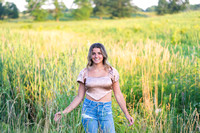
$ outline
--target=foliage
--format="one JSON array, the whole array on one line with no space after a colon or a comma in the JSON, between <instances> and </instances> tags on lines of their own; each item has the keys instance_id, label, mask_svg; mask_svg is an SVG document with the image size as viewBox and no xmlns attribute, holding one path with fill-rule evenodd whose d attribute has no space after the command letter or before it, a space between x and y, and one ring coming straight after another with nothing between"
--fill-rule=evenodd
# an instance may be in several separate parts
<instances>
[{"instance_id":1,"label":"foliage","mask_svg":"<svg viewBox=\"0 0 200 133\"><path fill-rule=\"evenodd\" d=\"M5 17L10 18L18 18L19 17L19 13L18 9L14 3L6 2L4 6L3 3L0 2L0 19L4 19Z\"/></svg>"},{"instance_id":2,"label":"foliage","mask_svg":"<svg viewBox=\"0 0 200 133\"><path fill-rule=\"evenodd\" d=\"M31 13L35 20L38 21L42 21L46 20L48 13L45 9L36 9L31 12Z\"/></svg>"},{"instance_id":3,"label":"foliage","mask_svg":"<svg viewBox=\"0 0 200 133\"><path fill-rule=\"evenodd\" d=\"M150 7L149 7L144 11L149 12L155 12L157 7L158 6L152 6Z\"/></svg>"},{"instance_id":4,"label":"foliage","mask_svg":"<svg viewBox=\"0 0 200 133\"><path fill-rule=\"evenodd\" d=\"M6 2L5 7L7 14L8 18L18 18L19 17L19 13L18 9L14 3L12 3Z\"/></svg>"},{"instance_id":5,"label":"foliage","mask_svg":"<svg viewBox=\"0 0 200 133\"><path fill-rule=\"evenodd\" d=\"M141 12L145 11L141 8L135 5L132 5L133 9L132 8L132 13Z\"/></svg>"},{"instance_id":6,"label":"foliage","mask_svg":"<svg viewBox=\"0 0 200 133\"><path fill-rule=\"evenodd\" d=\"M58 2L58 0L54 0L53 3L55 7L54 12L54 19L55 17L56 21L59 21L59 18L63 16L63 13L66 8L66 7L63 2Z\"/></svg>"},{"instance_id":7,"label":"foliage","mask_svg":"<svg viewBox=\"0 0 200 133\"><path fill-rule=\"evenodd\" d=\"M189 8L191 10L200 10L200 4L195 4L197 5L190 5Z\"/></svg>"},{"instance_id":8,"label":"foliage","mask_svg":"<svg viewBox=\"0 0 200 133\"><path fill-rule=\"evenodd\" d=\"M120 17L118 18L126 17L130 17L132 12L133 12L133 8L134 9L132 5L131 6L131 1L129 0L116 0L112 1L114 0L109 0L108 5L109 5L109 9L111 14L111 17Z\"/></svg>"},{"instance_id":9,"label":"foliage","mask_svg":"<svg viewBox=\"0 0 200 133\"><path fill-rule=\"evenodd\" d=\"M183 0L170 0L169 5L168 3L168 7L169 13L179 13L177 12L182 11L186 9L187 4L189 4L189 0L181 1Z\"/></svg>"},{"instance_id":10,"label":"foliage","mask_svg":"<svg viewBox=\"0 0 200 133\"><path fill-rule=\"evenodd\" d=\"M27 4L28 2L27 8L29 12L30 12L36 9L40 9L43 4L44 6L44 4L46 0L39 0L41 1L35 0L26 0Z\"/></svg>"},{"instance_id":11,"label":"foliage","mask_svg":"<svg viewBox=\"0 0 200 133\"><path fill-rule=\"evenodd\" d=\"M162 15L168 13L168 4L166 0L159 0L158 5L156 11L157 9L157 14Z\"/></svg>"},{"instance_id":12,"label":"foliage","mask_svg":"<svg viewBox=\"0 0 200 133\"><path fill-rule=\"evenodd\" d=\"M5 9L6 8L2 5L4 4L0 2L0 19L2 20L6 14Z\"/></svg>"},{"instance_id":13,"label":"foliage","mask_svg":"<svg viewBox=\"0 0 200 133\"><path fill-rule=\"evenodd\" d=\"M157 12L157 14L161 15L169 13L173 14L171 13L177 13L186 9L187 5L189 4L189 0L183 0L185 1L179 0L168 0L170 1L164 0L159 0L158 5L156 10Z\"/></svg>"},{"instance_id":14,"label":"foliage","mask_svg":"<svg viewBox=\"0 0 200 133\"><path fill-rule=\"evenodd\" d=\"M41 8L47 0L38 0L40 1L36 0L26 0L27 4L28 2L27 8L29 13L33 16L35 20L40 21L46 20L47 15L48 15L47 11Z\"/></svg>"},{"instance_id":15,"label":"foliage","mask_svg":"<svg viewBox=\"0 0 200 133\"><path fill-rule=\"evenodd\" d=\"M80 20L89 19L90 15L91 17L92 10L91 1L89 0L75 0L74 2L78 7L78 8L73 10L72 13L75 19Z\"/></svg>"},{"instance_id":16,"label":"foliage","mask_svg":"<svg viewBox=\"0 0 200 133\"><path fill-rule=\"evenodd\" d=\"M93 8L93 12L95 16L98 16L101 20L103 17L107 17L110 16L109 12L109 8L107 4L108 2L108 0L94 0L95 7Z\"/></svg>"},{"instance_id":17,"label":"foliage","mask_svg":"<svg viewBox=\"0 0 200 133\"><path fill-rule=\"evenodd\" d=\"M93 10L94 15L99 16L101 20L102 18L102 17L106 16L106 17L110 16L112 18L119 17L117 18L127 17L131 17L131 15L132 13L138 11L136 10L141 10L136 6L131 5L131 1L129 0L114 0L116 1L110 0L94 0L94 2L95 6Z\"/></svg>"}]
</instances>

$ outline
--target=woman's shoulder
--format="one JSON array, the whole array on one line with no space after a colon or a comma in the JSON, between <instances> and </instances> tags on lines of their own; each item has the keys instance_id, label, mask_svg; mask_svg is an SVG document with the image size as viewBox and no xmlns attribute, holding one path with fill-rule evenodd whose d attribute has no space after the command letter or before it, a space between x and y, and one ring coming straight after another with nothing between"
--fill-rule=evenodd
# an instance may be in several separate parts
<instances>
[{"instance_id":1,"label":"woman's shoulder","mask_svg":"<svg viewBox=\"0 0 200 133\"><path fill-rule=\"evenodd\" d=\"M111 66L109 69L109 74L113 82L115 82L119 80L119 74L117 70L116 68L115 70L115 68Z\"/></svg>"},{"instance_id":2,"label":"woman's shoulder","mask_svg":"<svg viewBox=\"0 0 200 133\"><path fill-rule=\"evenodd\" d=\"M84 68L80 71L80 75L81 74L85 75L88 71L88 70L87 66L86 68Z\"/></svg>"},{"instance_id":3,"label":"woman's shoulder","mask_svg":"<svg viewBox=\"0 0 200 133\"><path fill-rule=\"evenodd\" d=\"M84 83L85 82L85 78L87 78L87 68L85 68L81 70L78 76L77 81L78 82Z\"/></svg>"},{"instance_id":4,"label":"woman's shoulder","mask_svg":"<svg viewBox=\"0 0 200 133\"><path fill-rule=\"evenodd\" d=\"M117 69L113 68L115 67L110 66L108 70L109 70L109 73L118 73Z\"/></svg>"}]
</instances>

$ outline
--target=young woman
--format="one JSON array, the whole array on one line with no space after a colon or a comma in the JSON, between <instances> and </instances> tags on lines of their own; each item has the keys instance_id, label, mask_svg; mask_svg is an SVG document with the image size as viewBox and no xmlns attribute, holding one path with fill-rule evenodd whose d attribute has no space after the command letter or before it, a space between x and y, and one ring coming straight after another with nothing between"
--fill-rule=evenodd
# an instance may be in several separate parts
<instances>
[{"instance_id":1,"label":"young woman","mask_svg":"<svg viewBox=\"0 0 200 133\"><path fill-rule=\"evenodd\" d=\"M108 56L105 49L103 45L99 43L95 43L90 46L88 57L88 62L87 67L82 70L79 75L77 81L79 83L79 87L78 94L68 107L62 112L63 114L67 114L79 105L84 98L82 110L82 123L86 133L98 133L98 128L104 133L115 133L115 131L112 113L111 101L112 89L116 99L118 103L125 115L130 124L128 125L130 126L134 123L133 118L129 114L126 107L126 103L119 86L119 75L116 69L110 66L107 61ZM61 112L57 112L55 116L54 120L57 121L61 118ZM86 94L86 98L84 99L85 94Z\"/></svg>"}]
</instances>

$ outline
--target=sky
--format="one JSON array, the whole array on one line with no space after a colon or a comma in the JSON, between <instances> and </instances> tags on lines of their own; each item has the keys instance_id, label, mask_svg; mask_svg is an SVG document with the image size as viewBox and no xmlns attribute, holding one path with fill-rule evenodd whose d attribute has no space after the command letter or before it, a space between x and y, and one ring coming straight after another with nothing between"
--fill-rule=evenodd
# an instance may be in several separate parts
<instances>
[{"instance_id":1,"label":"sky","mask_svg":"<svg viewBox=\"0 0 200 133\"><path fill-rule=\"evenodd\" d=\"M132 0L132 3L137 6L145 10L147 8L151 6L156 5L158 4L158 0ZM6 2L11 2L15 3L17 7L21 12L27 9L25 8L26 4L27 4L25 0L3 0ZM63 0L63 1L67 7L68 8L74 7L73 6L73 0ZM190 4L200 4L200 0L189 0ZM51 8L53 8L53 6L48 6ZM46 8L45 6L44 8Z\"/></svg>"}]
</instances>

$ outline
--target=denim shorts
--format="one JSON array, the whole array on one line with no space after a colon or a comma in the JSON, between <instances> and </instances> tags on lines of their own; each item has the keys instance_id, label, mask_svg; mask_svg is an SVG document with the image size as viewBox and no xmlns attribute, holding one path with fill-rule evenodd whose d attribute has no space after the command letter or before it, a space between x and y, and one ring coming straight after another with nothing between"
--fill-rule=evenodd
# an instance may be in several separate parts
<instances>
[{"instance_id":1,"label":"denim shorts","mask_svg":"<svg viewBox=\"0 0 200 133\"><path fill-rule=\"evenodd\" d=\"M115 133L114 123L113 121L112 110L111 101L109 102L100 102L92 101L86 98L85 99L83 103L82 114L82 122L84 129L86 133L97 133L98 131L99 130L104 133Z\"/></svg>"}]
</instances>

